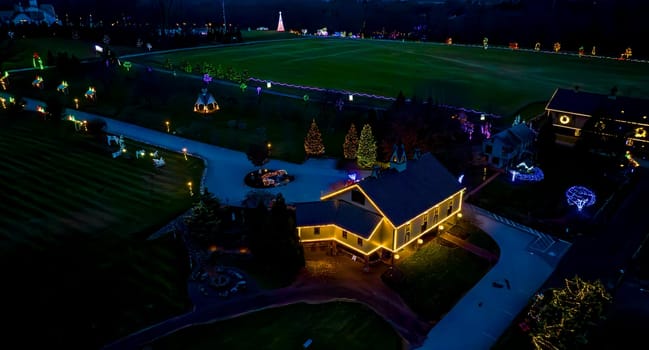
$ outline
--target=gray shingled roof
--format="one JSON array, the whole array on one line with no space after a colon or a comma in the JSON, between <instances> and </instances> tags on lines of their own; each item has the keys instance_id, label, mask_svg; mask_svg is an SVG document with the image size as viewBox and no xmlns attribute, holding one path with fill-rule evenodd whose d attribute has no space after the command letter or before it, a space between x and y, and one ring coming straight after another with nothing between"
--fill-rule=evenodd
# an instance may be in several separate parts
<instances>
[{"instance_id":1,"label":"gray shingled roof","mask_svg":"<svg viewBox=\"0 0 649 350\"><path fill-rule=\"evenodd\" d=\"M368 239L376 227L381 222L382 217L375 213L367 210L361 207L342 200L328 200L324 201L299 203L296 204L296 226L314 226L330 224L334 224L350 232L366 239Z\"/></svg>"},{"instance_id":2,"label":"gray shingled roof","mask_svg":"<svg viewBox=\"0 0 649 350\"><path fill-rule=\"evenodd\" d=\"M534 131L524 124L518 124L496 134L493 138L501 140L505 144L512 146L516 146L522 142L526 142L534 139L535 135Z\"/></svg>"},{"instance_id":3,"label":"gray shingled roof","mask_svg":"<svg viewBox=\"0 0 649 350\"><path fill-rule=\"evenodd\" d=\"M551 99L546 106L546 110L562 111L582 114L591 116L599 111L604 113L603 117L638 122L647 123L649 120L642 116L649 116L649 100L622 96L616 96L612 98L608 95L585 92L581 91L577 92L573 90L565 89L557 89Z\"/></svg>"},{"instance_id":4,"label":"gray shingled roof","mask_svg":"<svg viewBox=\"0 0 649 350\"><path fill-rule=\"evenodd\" d=\"M409 160L406 169L401 172L391 172L385 173L376 178L366 178L358 184L376 204L392 223L398 227L437 204L444 199L459 191L463 188L458 181L432 154L426 153L418 160Z\"/></svg>"}]
</instances>

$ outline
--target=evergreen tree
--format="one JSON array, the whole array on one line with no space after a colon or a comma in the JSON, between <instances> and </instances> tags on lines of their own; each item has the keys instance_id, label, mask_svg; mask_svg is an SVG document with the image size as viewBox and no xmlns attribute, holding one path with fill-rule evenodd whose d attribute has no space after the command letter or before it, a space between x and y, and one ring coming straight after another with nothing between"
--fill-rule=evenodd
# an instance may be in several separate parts
<instances>
[{"instance_id":1,"label":"evergreen tree","mask_svg":"<svg viewBox=\"0 0 649 350\"><path fill-rule=\"evenodd\" d=\"M189 235L195 239L201 245L206 246L214 242L220 232L221 223L218 214L220 207L220 201L205 189L204 193L201 197L200 201L192 208L191 215L185 217L184 222Z\"/></svg>"},{"instance_id":2,"label":"evergreen tree","mask_svg":"<svg viewBox=\"0 0 649 350\"><path fill-rule=\"evenodd\" d=\"M305 138L304 145L305 151L307 156L319 156L325 154L325 149L319 129L314 119L313 119L309 130Z\"/></svg>"},{"instance_id":3,"label":"evergreen tree","mask_svg":"<svg viewBox=\"0 0 649 350\"><path fill-rule=\"evenodd\" d=\"M347 159L355 159L358 148L359 141L356 129L354 124L352 123L346 136L345 135L345 140L343 145L344 157Z\"/></svg>"},{"instance_id":4,"label":"evergreen tree","mask_svg":"<svg viewBox=\"0 0 649 350\"><path fill-rule=\"evenodd\" d=\"M357 153L357 161L359 166L366 168L373 166L376 161L377 150L376 146L376 142L372 133L371 125L365 124L361 132Z\"/></svg>"}]
</instances>

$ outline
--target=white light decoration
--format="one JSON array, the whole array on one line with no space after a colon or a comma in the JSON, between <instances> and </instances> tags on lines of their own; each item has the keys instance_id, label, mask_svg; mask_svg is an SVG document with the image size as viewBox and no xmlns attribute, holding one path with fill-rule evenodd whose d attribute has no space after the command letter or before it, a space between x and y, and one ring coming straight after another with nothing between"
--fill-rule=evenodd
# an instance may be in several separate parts
<instances>
[{"instance_id":1,"label":"white light decoration","mask_svg":"<svg viewBox=\"0 0 649 350\"><path fill-rule=\"evenodd\" d=\"M348 100L351 102L353 102L354 99L353 94L351 94L348 96Z\"/></svg>"},{"instance_id":2,"label":"white light decoration","mask_svg":"<svg viewBox=\"0 0 649 350\"><path fill-rule=\"evenodd\" d=\"M570 121L570 117L567 115L561 115L559 118L559 122L564 125L569 123Z\"/></svg>"},{"instance_id":3,"label":"white light decoration","mask_svg":"<svg viewBox=\"0 0 649 350\"><path fill-rule=\"evenodd\" d=\"M566 192L566 198L569 205L575 205L580 212L584 207L588 206L592 206L596 201L596 197L593 191L583 186L571 186Z\"/></svg>"},{"instance_id":4,"label":"white light decoration","mask_svg":"<svg viewBox=\"0 0 649 350\"><path fill-rule=\"evenodd\" d=\"M521 162L513 169L509 171L512 175L511 180L513 182L517 180L517 179L523 181L536 182L540 181L544 179L544 175L543 171L539 168L534 166L528 166L525 162Z\"/></svg>"}]
</instances>

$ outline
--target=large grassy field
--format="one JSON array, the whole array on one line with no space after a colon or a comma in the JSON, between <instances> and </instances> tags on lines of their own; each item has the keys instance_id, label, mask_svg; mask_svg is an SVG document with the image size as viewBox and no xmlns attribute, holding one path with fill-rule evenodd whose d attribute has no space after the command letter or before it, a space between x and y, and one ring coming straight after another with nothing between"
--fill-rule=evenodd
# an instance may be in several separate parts
<instances>
[{"instance_id":1,"label":"large grassy field","mask_svg":"<svg viewBox=\"0 0 649 350\"><path fill-rule=\"evenodd\" d=\"M37 344L57 347L90 349L184 311L187 306L187 258L182 245L170 238L148 241L146 237L189 208L192 202L186 187L187 180L199 183L203 165L199 159L184 160L182 155L161 151L168 165L157 171L148 160L113 159L103 145L90 136L77 133L67 121L58 127L30 114L11 117L0 110L0 198L0 259L5 319L12 325L2 332L8 336L1 341L9 343L16 338L25 349Z\"/></svg>"},{"instance_id":2,"label":"large grassy field","mask_svg":"<svg viewBox=\"0 0 649 350\"><path fill-rule=\"evenodd\" d=\"M282 82L342 90L370 93L394 97L401 91L407 96L431 97L439 102L508 116L532 102L547 101L557 87L571 88L578 84L585 91L608 93L613 86L617 86L621 95L644 97L649 96L649 64L555 54L443 45L430 43L340 39L305 39L299 40L264 42L255 44L152 55L134 58L136 62L162 65L167 59L176 64L187 61L195 65L207 62L240 71L247 69L252 77Z\"/></svg>"},{"instance_id":3,"label":"large grassy field","mask_svg":"<svg viewBox=\"0 0 649 350\"><path fill-rule=\"evenodd\" d=\"M385 349L398 350L403 348L402 340L390 325L366 307L360 304L341 302L332 302L323 304L296 304L284 307L260 311L233 319L181 330L152 344L153 349L189 349L193 350L206 349L301 349L306 339L313 339L309 349Z\"/></svg>"}]
</instances>

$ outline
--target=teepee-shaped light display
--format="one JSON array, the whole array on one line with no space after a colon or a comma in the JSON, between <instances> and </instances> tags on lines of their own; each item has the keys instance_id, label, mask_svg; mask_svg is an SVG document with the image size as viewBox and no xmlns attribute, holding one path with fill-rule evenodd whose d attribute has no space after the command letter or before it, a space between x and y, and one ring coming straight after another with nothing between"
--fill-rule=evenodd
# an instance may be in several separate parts
<instances>
[{"instance_id":1,"label":"teepee-shaped light display","mask_svg":"<svg viewBox=\"0 0 649 350\"><path fill-rule=\"evenodd\" d=\"M283 32L285 31L282 18L282 13L283 12L279 11L279 19L276 31L279 32Z\"/></svg>"}]
</instances>

